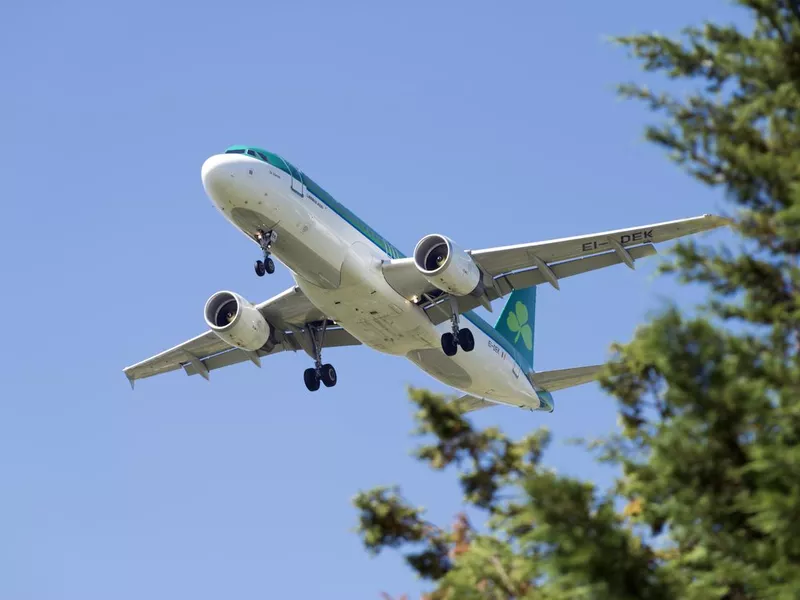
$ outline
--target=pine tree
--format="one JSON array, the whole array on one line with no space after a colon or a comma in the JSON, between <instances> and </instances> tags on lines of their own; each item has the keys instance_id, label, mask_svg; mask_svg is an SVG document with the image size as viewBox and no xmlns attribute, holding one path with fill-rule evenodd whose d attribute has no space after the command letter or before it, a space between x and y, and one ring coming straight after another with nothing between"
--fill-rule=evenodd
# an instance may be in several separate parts
<instances>
[{"instance_id":1,"label":"pine tree","mask_svg":"<svg viewBox=\"0 0 800 600\"><path fill-rule=\"evenodd\" d=\"M645 102L661 120L646 131L646 137L702 184L725 191L740 247L720 250L689 242L677 245L674 262L664 268L684 282L705 284L709 298L697 316L687 316L673 307L641 327L631 342L617 347L601 384L618 402L621 430L592 445L599 458L619 467L620 476L612 493L601 493L591 482L555 475L540 464L550 436L543 429L521 440L512 440L494 428L477 430L442 397L412 389L420 435L427 441L416 455L434 469L457 468L466 502L487 514L486 532L476 533L463 518L456 529L443 529L429 522L394 489L379 489L357 495L361 537L370 552L399 547L414 571L431 582L431 599L514 598L537 599L800 598L800 264L800 9L793 0L737 0L749 19L744 27L708 22L672 37L650 34L616 39L645 69L690 86L693 93L684 98L631 83L620 87L621 95Z\"/></svg>"}]
</instances>

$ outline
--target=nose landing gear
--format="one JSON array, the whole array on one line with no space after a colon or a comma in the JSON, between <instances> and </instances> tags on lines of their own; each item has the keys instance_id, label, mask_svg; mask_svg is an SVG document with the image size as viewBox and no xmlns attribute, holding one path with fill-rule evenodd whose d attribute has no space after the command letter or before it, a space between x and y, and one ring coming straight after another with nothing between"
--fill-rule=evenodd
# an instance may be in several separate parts
<instances>
[{"instance_id":1,"label":"nose landing gear","mask_svg":"<svg viewBox=\"0 0 800 600\"><path fill-rule=\"evenodd\" d=\"M263 260L257 260L254 266L256 274L261 278L265 274L272 274L275 270L275 265L273 260L270 256L272 243L277 240L277 233L271 230L267 232L259 230L255 236L263 252Z\"/></svg>"},{"instance_id":2,"label":"nose landing gear","mask_svg":"<svg viewBox=\"0 0 800 600\"><path fill-rule=\"evenodd\" d=\"M445 333L441 336L441 344L443 352L448 356L452 356L456 355L459 345L466 352L470 352L474 349L475 343L474 336L469 328L459 328L459 316L457 302L453 296L450 296L451 316L451 323L452 331Z\"/></svg>"},{"instance_id":3,"label":"nose landing gear","mask_svg":"<svg viewBox=\"0 0 800 600\"><path fill-rule=\"evenodd\" d=\"M254 266L255 272L260 278L266 274L270 274L274 273L275 269L274 261L270 258L266 258L267 261L257 260Z\"/></svg>"}]
</instances>

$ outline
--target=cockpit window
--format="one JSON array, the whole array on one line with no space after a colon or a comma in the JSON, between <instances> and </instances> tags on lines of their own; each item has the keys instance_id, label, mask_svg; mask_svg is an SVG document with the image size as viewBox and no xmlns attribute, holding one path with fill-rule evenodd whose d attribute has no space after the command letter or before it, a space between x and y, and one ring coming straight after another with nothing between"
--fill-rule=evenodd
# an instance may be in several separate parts
<instances>
[{"instance_id":1,"label":"cockpit window","mask_svg":"<svg viewBox=\"0 0 800 600\"><path fill-rule=\"evenodd\" d=\"M302 177L302 173L293 165L287 161L287 163L290 169L292 177L302 182L303 178Z\"/></svg>"},{"instance_id":2,"label":"cockpit window","mask_svg":"<svg viewBox=\"0 0 800 600\"><path fill-rule=\"evenodd\" d=\"M292 170L297 171L294 167L290 166L284 159L279 156L262 149L252 147L232 146L224 152L227 154L244 154L258 159L288 174L292 175ZM295 172L295 178L300 178Z\"/></svg>"}]
</instances>

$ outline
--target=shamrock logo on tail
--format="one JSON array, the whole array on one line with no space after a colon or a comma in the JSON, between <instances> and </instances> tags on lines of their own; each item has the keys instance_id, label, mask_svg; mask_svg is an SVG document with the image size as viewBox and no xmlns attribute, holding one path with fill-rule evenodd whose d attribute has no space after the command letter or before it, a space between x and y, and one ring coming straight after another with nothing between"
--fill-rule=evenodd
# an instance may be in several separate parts
<instances>
[{"instance_id":1,"label":"shamrock logo on tail","mask_svg":"<svg viewBox=\"0 0 800 600\"><path fill-rule=\"evenodd\" d=\"M528 350L532 350L533 346L533 335L531 327L528 323L529 316L527 307L521 302L517 300L513 312L509 312L507 319L507 325L510 331L517 334L514 340L515 346L521 336L525 345Z\"/></svg>"}]
</instances>

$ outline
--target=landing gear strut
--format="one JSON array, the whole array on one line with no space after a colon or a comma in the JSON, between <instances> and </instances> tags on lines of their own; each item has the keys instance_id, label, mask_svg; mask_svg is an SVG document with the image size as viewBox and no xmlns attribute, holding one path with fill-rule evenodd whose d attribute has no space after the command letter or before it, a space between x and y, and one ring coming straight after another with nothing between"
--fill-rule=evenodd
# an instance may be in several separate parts
<instances>
[{"instance_id":1,"label":"landing gear strut","mask_svg":"<svg viewBox=\"0 0 800 600\"><path fill-rule=\"evenodd\" d=\"M255 236L263 252L263 260L257 260L255 264L255 272L260 278L266 274L272 274L275 270L275 266L274 262L270 256L272 243L277 240L277 233L271 230L267 232L258 229Z\"/></svg>"},{"instance_id":2,"label":"landing gear strut","mask_svg":"<svg viewBox=\"0 0 800 600\"><path fill-rule=\"evenodd\" d=\"M317 391L320 387L320 381L327 387L332 387L336 385L337 379L337 374L332 364L322 364L322 352L327 324L327 320L323 322L318 340L315 329L309 326L309 331L313 348L315 366L304 371L304 381L306 386L309 391Z\"/></svg>"},{"instance_id":3,"label":"landing gear strut","mask_svg":"<svg viewBox=\"0 0 800 600\"><path fill-rule=\"evenodd\" d=\"M459 328L459 315L456 297L450 296L451 316L450 318L452 331L445 333L441 337L441 343L443 351L447 356L454 356L457 352L459 345L466 352L471 352L474 348L475 343L473 334L469 328Z\"/></svg>"}]
</instances>

